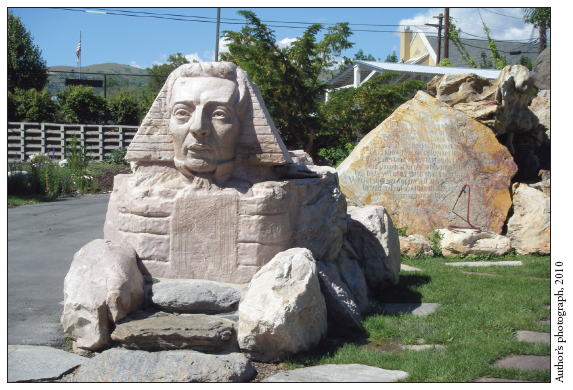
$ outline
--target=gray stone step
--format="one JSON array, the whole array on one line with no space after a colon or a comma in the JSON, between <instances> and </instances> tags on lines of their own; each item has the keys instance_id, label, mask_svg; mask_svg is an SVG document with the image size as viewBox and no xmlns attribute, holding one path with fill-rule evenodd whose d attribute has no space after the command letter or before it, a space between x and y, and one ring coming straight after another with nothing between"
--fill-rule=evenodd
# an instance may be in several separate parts
<instances>
[{"instance_id":1,"label":"gray stone step","mask_svg":"<svg viewBox=\"0 0 573 390\"><path fill-rule=\"evenodd\" d=\"M8 382L55 379L69 372L76 367L90 359L83 357L47 346L17 345L8 345Z\"/></svg>"},{"instance_id":2,"label":"gray stone step","mask_svg":"<svg viewBox=\"0 0 573 390\"><path fill-rule=\"evenodd\" d=\"M541 343L549 345L550 343L550 333L537 332L531 331L517 331L516 336L518 341L522 341L534 343Z\"/></svg>"},{"instance_id":3,"label":"gray stone step","mask_svg":"<svg viewBox=\"0 0 573 390\"><path fill-rule=\"evenodd\" d=\"M235 353L220 355L211 355L189 350L151 352L118 348L113 348L103 352L80 366L71 379L74 382L247 382L256 375L256 371L249 361L243 354Z\"/></svg>"},{"instance_id":4,"label":"gray stone step","mask_svg":"<svg viewBox=\"0 0 573 390\"><path fill-rule=\"evenodd\" d=\"M395 314L399 313L410 314L417 316L424 316L433 313L439 305L438 303L391 303L382 305L382 309L387 312L391 314Z\"/></svg>"},{"instance_id":5,"label":"gray stone step","mask_svg":"<svg viewBox=\"0 0 573 390\"><path fill-rule=\"evenodd\" d=\"M500 266L521 266L523 262L519 261L476 261L474 262L460 262L444 263L444 265L451 266L459 267L463 266L472 267L477 267Z\"/></svg>"},{"instance_id":6,"label":"gray stone step","mask_svg":"<svg viewBox=\"0 0 573 390\"><path fill-rule=\"evenodd\" d=\"M497 360L493 365L493 367L504 368L513 368L527 370L539 370L550 369L551 364L550 361L550 356L517 355Z\"/></svg>"},{"instance_id":7,"label":"gray stone step","mask_svg":"<svg viewBox=\"0 0 573 390\"><path fill-rule=\"evenodd\" d=\"M309 367L278 373L263 380L262 382L394 382L407 377L408 373L396 370L387 370L375 367L357 364L339 365L328 364L330 365L325 365Z\"/></svg>"},{"instance_id":8,"label":"gray stone step","mask_svg":"<svg viewBox=\"0 0 573 390\"><path fill-rule=\"evenodd\" d=\"M422 271L421 269L410 266L405 264L401 264L400 270L401 269L403 271Z\"/></svg>"},{"instance_id":9,"label":"gray stone step","mask_svg":"<svg viewBox=\"0 0 573 390\"><path fill-rule=\"evenodd\" d=\"M160 317L152 317L123 322L118 325L111 336L112 340L124 347L151 350L190 349L205 352L233 352L239 351L233 322L219 317L200 314L182 314L180 315L168 315Z\"/></svg>"},{"instance_id":10,"label":"gray stone step","mask_svg":"<svg viewBox=\"0 0 573 390\"><path fill-rule=\"evenodd\" d=\"M237 310L239 301L241 297L241 292L236 289L225 284L211 281L186 279L154 279L157 281L152 285L148 300L150 304L162 310L171 312L190 313L201 313L206 314L231 312Z\"/></svg>"}]
</instances>

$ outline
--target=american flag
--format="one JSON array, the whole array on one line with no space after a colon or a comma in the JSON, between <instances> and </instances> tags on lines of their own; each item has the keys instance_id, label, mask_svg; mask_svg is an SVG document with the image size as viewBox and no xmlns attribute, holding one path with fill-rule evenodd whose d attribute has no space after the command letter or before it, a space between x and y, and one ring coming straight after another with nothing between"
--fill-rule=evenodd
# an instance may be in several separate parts
<instances>
[{"instance_id":1,"label":"american flag","mask_svg":"<svg viewBox=\"0 0 573 390\"><path fill-rule=\"evenodd\" d=\"M77 46L76 52L77 58L77 66L79 66L79 61L81 53L81 41L80 41Z\"/></svg>"}]
</instances>

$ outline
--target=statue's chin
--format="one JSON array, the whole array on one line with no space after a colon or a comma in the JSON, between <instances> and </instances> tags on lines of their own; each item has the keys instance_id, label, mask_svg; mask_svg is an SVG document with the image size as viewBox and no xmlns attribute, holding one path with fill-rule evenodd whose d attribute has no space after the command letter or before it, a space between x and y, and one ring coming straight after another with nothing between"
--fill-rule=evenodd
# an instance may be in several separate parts
<instances>
[{"instance_id":1,"label":"statue's chin","mask_svg":"<svg viewBox=\"0 0 573 390\"><path fill-rule=\"evenodd\" d=\"M174 163L177 168L183 175L188 176L195 176L198 174L211 174L215 172L216 168L216 164L211 164L201 160L195 161L191 164L187 161L180 160L174 157Z\"/></svg>"}]
</instances>

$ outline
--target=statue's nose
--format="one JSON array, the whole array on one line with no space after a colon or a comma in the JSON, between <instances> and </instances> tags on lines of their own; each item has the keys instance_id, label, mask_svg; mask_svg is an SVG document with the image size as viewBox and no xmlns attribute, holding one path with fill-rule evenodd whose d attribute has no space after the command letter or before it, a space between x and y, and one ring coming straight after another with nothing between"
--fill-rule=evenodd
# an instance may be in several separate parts
<instances>
[{"instance_id":1,"label":"statue's nose","mask_svg":"<svg viewBox=\"0 0 573 390\"><path fill-rule=\"evenodd\" d=\"M195 135L206 136L210 133L210 125L207 119L205 114L202 109L197 108L193 114L189 126L189 131Z\"/></svg>"}]
</instances>

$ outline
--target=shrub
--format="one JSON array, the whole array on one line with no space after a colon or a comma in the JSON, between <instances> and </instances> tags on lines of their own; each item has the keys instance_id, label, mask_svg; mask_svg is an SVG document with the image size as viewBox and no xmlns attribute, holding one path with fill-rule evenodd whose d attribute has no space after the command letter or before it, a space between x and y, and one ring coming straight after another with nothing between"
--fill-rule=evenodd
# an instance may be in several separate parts
<instances>
[{"instance_id":1,"label":"shrub","mask_svg":"<svg viewBox=\"0 0 573 390\"><path fill-rule=\"evenodd\" d=\"M61 111L62 119L65 123L100 124L104 122L106 105L105 99L95 94L92 87L87 87L81 85L77 86L70 86L63 91L56 93Z\"/></svg>"},{"instance_id":2,"label":"shrub","mask_svg":"<svg viewBox=\"0 0 573 390\"><path fill-rule=\"evenodd\" d=\"M129 165L127 161L125 160L125 156L128 148L122 147L121 148L117 148L113 150L110 154L105 157L106 162L117 165Z\"/></svg>"},{"instance_id":3,"label":"shrub","mask_svg":"<svg viewBox=\"0 0 573 390\"><path fill-rule=\"evenodd\" d=\"M139 109L137 99L131 94L125 91L121 91L107 101L107 106L109 118L116 124L137 126L140 122L139 115Z\"/></svg>"},{"instance_id":4,"label":"shrub","mask_svg":"<svg viewBox=\"0 0 573 390\"><path fill-rule=\"evenodd\" d=\"M12 120L24 122L54 122L57 111L57 105L51 98L46 89L45 91L39 92L35 89L24 90L22 89L16 88L14 94L9 93L9 110L8 114L10 119Z\"/></svg>"}]
</instances>

